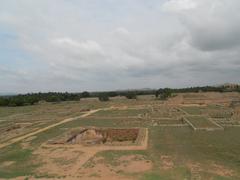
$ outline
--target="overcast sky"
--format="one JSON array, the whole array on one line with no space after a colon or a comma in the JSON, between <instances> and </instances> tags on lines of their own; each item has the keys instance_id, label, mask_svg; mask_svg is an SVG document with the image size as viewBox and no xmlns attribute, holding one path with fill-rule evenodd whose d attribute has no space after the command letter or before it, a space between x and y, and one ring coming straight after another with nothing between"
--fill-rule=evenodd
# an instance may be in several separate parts
<instances>
[{"instance_id":1,"label":"overcast sky","mask_svg":"<svg viewBox=\"0 0 240 180\"><path fill-rule=\"evenodd\" d=\"M46 91L69 91L74 92L86 90L108 90L142 88L179 87L203 85L213 85L228 82L239 83L240 77L240 0L234 0L33 0L0 0L0 92L15 92L20 93Z\"/></svg>"}]
</instances>

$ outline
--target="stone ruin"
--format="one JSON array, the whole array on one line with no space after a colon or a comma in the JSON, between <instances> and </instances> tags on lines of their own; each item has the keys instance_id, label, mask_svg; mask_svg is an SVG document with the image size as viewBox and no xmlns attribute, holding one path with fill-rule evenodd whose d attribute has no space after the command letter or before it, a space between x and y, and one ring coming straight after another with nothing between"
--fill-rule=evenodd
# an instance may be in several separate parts
<instances>
[{"instance_id":1,"label":"stone ruin","mask_svg":"<svg viewBox=\"0 0 240 180\"><path fill-rule=\"evenodd\" d=\"M104 128L81 128L79 129L74 129L64 135L64 136L48 141L48 144L67 144L72 145L76 144L87 145L116 145L124 145L136 143L139 138L140 130L141 129L135 128L130 129Z\"/></svg>"}]
</instances>

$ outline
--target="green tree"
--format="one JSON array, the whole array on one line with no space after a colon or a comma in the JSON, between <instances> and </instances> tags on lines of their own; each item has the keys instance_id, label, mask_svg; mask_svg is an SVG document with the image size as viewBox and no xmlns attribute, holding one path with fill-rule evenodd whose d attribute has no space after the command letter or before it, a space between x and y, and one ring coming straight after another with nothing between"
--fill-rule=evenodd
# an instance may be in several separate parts
<instances>
[{"instance_id":1,"label":"green tree","mask_svg":"<svg viewBox=\"0 0 240 180\"><path fill-rule=\"evenodd\" d=\"M85 91L81 93L81 97L83 98L87 98L90 97L90 93L86 91Z\"/></svg>"},{"instance_id":2,"label":"green tree","mask_svg":"<svg viewBox=\"0 0 240 180\"><path fill-rule=\"evenodd\" d=\"M126 96L127 99L136 99L137 97L136 93L134 92L127 92L125 96Z\"/></svg>"},{"instance_id":3,"label":"green tree","mask_svg":"<svg viewBox=\"0 0 240 180\"><path fill-rule=\"evenodd\" d=\"M0 106L8 106L9 104L9 99L8 98L0 97Z\"/></svg>"},{"instance_id":4,"label":"green tree","mask_svg":"<svg viewBox=\"0 0 240 180\"><path fill-rule=\"evenodd\" d=\"M162 100L165 100L172 96L172 90L170 88L166 88L162 90L160 97Z\"/></svg>"},{"instance_id":5,"label":"green tree","mask_svg":"<svg viewBox=\"0 0 240 180\"><path fill-rule=\"evenodd\" d=\"M10 98L9 104L7 105L12 106L21 106L25 105L25 101L23 97L19 96L14 97Z\"/></svg>"},{"instance_id":6,"label":"green tree","mask_svg":"<svg viewBox=\"0 0 240 180\"><path fill-rule=\"evenodd\" d=\"M109 98L107 94L100 94L102 95L98 95L100 96L98 97L100 101L109 101Z\"/></svg>"},{"instance_id":7,"label":"green tree","mask_svg":"<svg viewBox=\"0 0 240 180\"><path fill-rule=\"evenodd\" d=\"M59 96L55 95L49 95L48 97L47 95L46 101L49 102L57 102L61 101Z\"/></svg>"},{"instance_id":8,"label":"green tree","mask_svg":"<svg viewBox=\"0 0 240 180\"><path fill-rule=\"evenodd\" d=\"M28 104L33 105L39 102L39 99L35 96L29 96L27 99L27 103L30 103Z\"/></svg>"}]
</instances>

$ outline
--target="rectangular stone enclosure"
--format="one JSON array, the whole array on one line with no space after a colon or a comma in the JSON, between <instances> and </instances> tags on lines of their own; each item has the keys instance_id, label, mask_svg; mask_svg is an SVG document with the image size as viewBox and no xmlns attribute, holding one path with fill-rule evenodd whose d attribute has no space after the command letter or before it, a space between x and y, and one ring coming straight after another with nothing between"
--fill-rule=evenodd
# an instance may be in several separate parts
<instances>
[{"instance_id":1,"label":"rectangular stone enclosure","mask_svg":"<svg viewBox=\"0 0 240 180\"><path fill-rule=\"evenodd\" d=\"M75 145L73 144L90 145L136 145L142 142L145 137L146 131L146 129L142 128L130 128L132 129L124 128L103 128L87 127L85 128L78 128L69 130L68 132L54 139L48 141L48 144L69 144Z\"/></svg>"}]
</instances>

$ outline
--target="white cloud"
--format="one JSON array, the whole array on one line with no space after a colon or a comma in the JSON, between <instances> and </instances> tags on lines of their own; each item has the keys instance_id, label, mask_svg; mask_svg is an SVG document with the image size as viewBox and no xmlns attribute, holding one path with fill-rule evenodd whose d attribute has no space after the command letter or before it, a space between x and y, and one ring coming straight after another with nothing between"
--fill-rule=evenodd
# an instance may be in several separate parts
<instances>
[{"instance_id":1,"label":"white cloud","mask_svg":"<svg viewBox=\"0 0 240 180\"><path fill-rule=\"evenodd\" d=\"M115 28L117 29L113 32L118 35L122 35L126 36L130 35L130 33L126 28L122 27L117 27L119 28Z\"/></svg>"},{"instance_id":2,"label":"white cloud","mask_svg":"<svg viewBox=\"0 0 240 180\"><path fill-rule=\"evenodd\" d=\"M165 3L163 7L168 7L168 10L174 10L173 14L175 13L176 17L180 20L188 33L190 42L192 45L201 50L207 51L218 50L222 50L238 46L240 45L240 18L239 14L240 2L237 0L210 0L212 1L204 0L172 0ZM189 8L186 7L189 6Z\"/></svg>"},{"instance_id":3,"label":"white cloud","mask_svg":"<svg viewBox=\"0 0 240 180\"><path fill-rule=\"evenodd\" d=\"M59 38L52 40L53 43L58 46L64 48L75 48L80 51L95 52L102 54L100 53L102 53L102 49L100 45L96 42L94 41L88 40L84 42L79 42L75 41L70 38Z\"/></svg>"},{"instance_id":4,"label":"white cloud","mask_svg":"<svg viewBox=\"0 0 240 180\"><path fill-rule=\"evenodd\" d=\"M162 8L163 8L163 10L171 12L178 12L184 10L191 10L197 8L198 4L199 1L197 0L170 0L168 1L164 4Z\"/></svg>"},{"instance_id":5,"label":"white cloud","mask_svg":"<svg viewBox=\"0 0 240 180\"><path fill-rule=\"evenodd\" d=\"M96 41L88 40L81 42L79 42L70 38L64 37L65 38L60 38L54 39L51 41L56 48L60 48L58 49L63 53L65 52L69 54L82 55L80 54L87 56L100 56L104 55L104 52L102 48Z\"/></svg>"}]
</instances>

